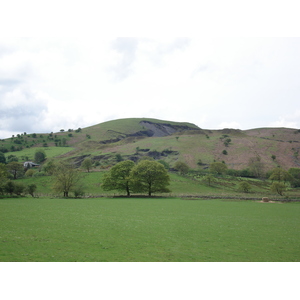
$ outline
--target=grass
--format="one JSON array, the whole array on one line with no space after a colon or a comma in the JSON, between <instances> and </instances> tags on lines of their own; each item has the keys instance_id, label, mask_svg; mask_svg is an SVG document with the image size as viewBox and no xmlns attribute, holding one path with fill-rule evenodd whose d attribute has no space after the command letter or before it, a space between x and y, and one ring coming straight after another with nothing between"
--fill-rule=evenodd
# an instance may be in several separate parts
<instances>
[{"instance_id":1,"label":"grass","mask_svg":"<svg viewBox=\"0 0 300 300\"><path fill-rule=\"evenodd\" d=\"M99 261L172 261L176 262L185 261L189 262L230 261L280 261L295 262L300 260L300 221L299 217L300 207L299 203L260 203L252 201L192 200L183 200L176 198L111 199L107 198L89 199L55 199L43 198L37 199L24 198L20 199L0 199L1 232L0 237L0 261Z\"/></svg>"},{"instance_id":2,"label":"grass","mask_svg":"<svg viewBox=\"0 0 300 300\"><path fill-rule=\"evenodd\" d=\"M45 151L46 156L47 160L49 158L53 158L67 153L75 149L71 147L34 147L32 148L26 148L21 151L8 152L4 154L7 158L10 155L14 155L19 158L19 162L21 162L26 160L28 160L23 158L28 157L29 162L34 160L35 152L41 149Z\"/></svg>"}]
</instances>

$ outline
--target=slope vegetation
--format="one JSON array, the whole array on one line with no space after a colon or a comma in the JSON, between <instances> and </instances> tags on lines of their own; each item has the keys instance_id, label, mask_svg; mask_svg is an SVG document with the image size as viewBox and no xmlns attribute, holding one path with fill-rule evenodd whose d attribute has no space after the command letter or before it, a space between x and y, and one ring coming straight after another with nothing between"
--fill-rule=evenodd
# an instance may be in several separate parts
<instances>
[{"instance_id":1,"label":"slope vegetation","mask_svg":"<svg viewBox=\"0 0 300 300\"><path fill-rule=\"evenodd\" d=\"M174 122L147 118L131 118L110 121L84 128L62 130L58 133L40 134L21 134L15 137L0 141L0 151L6 152L4 156L16 155L22 160L33 160L34 152L37 148L44 148L48 158L65 159L72 160L79 166L85 157L89 157L102 168L109 167L117 162L117 158L137 160L144 156L165 160L172 167L177 160L187 163L191 168L199 168L199 161L201 161L201 168L206 168L214 161L224 161L230 168L239 170L247 167L250 158L259 157L268 170L279 165L284 168L300 167L299 151L300 147L300 130L285 128L262 128L242 131L234 129L212 130L202 129L191 123ZM51 152L56 148L56 155ZM64 151L57 151L59 147Z\"/></svg>"}]
</instances>

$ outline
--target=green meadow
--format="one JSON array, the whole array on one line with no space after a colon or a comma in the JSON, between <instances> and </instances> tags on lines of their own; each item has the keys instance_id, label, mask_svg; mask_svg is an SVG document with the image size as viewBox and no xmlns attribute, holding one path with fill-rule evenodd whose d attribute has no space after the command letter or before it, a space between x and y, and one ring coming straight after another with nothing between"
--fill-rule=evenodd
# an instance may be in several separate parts
<instances>
[{"instance_id":1,"label":"green meadow","mask_svg":"<svg viewBox=\"0 0 300 300\"><path fill-rule=\"evenodd\" d=\"M184 200L177 198L93 198L82 199L29 198L0 199L0 261L5 262L146 262L294 262L300 261L300 203L261 203L257 201L203 200Z\"/></svg>"}]
</instances>

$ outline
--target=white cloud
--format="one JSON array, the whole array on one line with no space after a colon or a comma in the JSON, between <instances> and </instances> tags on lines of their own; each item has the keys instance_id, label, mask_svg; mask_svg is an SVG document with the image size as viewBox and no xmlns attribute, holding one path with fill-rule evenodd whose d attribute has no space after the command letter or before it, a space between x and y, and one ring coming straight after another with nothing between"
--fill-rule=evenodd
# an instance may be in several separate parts
<instances>
[{"instance_id":1,"label":"white cloud","mask_svg":"<svg viewBox=\"0 0 300 300\"><path fill-rule=\"evenodd\" d=\"M281 116L275 121L270 123L269 126L270 127L279 127L296 128L300 128L300 109L298 110L295 111L295 112L288 115Z\"/></svg>"},{"instance_id":2,"label":"white cloud","mask_svg":"<svg viewBox=\"0 0 300 300\"><path fill-rule=\"evenodd\" d=\"M29 126L28 120L20 119L18 129L26 125L25 129L20 131L41 130L46 132L92 125L106 121L112 118L137 117L150 117L176 121L184 121L194 123L203 128L211 129L223 127L246 129L257 127L291 125L299 127L297 117L293 117L293 111L300 110L299 98L300 58L300 39L278 39L188 38L173 38L165 39L143 38L100 39L84 38L45 38L41 39L29 38L0 40L0 102L2 114L0 133L1 138L16 129L12 120L21 114L28 115L37 105L43 113L41 118L35 114L32 124L39 124L37 129Z\"/></svg>"}]
</instances>

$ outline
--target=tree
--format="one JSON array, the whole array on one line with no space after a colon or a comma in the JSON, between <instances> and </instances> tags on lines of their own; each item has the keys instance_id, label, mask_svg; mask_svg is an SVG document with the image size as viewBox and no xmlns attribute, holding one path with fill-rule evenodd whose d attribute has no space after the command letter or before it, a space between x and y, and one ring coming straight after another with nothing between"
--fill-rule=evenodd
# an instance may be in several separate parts
<instances>
[{"instance_id":1,"label":"tree","mask_svg":"<svg viewBox=\"0 0 300 300\"><path fill-rule=\"evenodd\" d=\"M39 164L43 162L46 159L46 155L44 150L38 150L35 152L34 161L38 164Z\"/></svg>"},{"instance_id":2,"label":"tree","mask_svg":"<svg viewBox=\"0 0 300 300\"><path fill-rule=\"evenodd\" d=\"M215 177L213 175L209 174L205 176L204 176L202 180L202 181L206 183L210 186L217 181Z\"/></svg>"},{"instance_id":3,"label":"tree","mask_svg":"<svg viewBox=\"0 0 300 300\"><path fill-rule=\"evenodd\" d=\"M273 184L272 182L271 188L270 188L272 192L278 193L281 196L283 196L284 191L286 190L286 186L281 182L274 182Z\"/></svg>"},{"instance_id":4,"label":"tree","mask_svg":"<svg viewBox=\"0 0 300 300\"><path fill-rule=\"evenodd\" d=\"M1 163L0 164L0 194L3 194L4 190L4 185L8 176L8 172L5 164Z\"/></svg>"},{"instance_id":5,"label":"tree","mask_svg":"<svg viewBox=\"0 0 300 300\"><path fill-rule=\"evenodd\" d=\"M121 155L121 153L120 155L119 153L115 155L116 161L119 162L123 161L123 159Z\"/></svg>"},{"instance_id":6,"label":"tree","mask_svg":"<svg viewBox=\"0 0 300 300\"><path fill-rule=\"evenodd\" d=\"M7 168L5 164L4 163L0 163L0 183L2 180L2 182L7 178L8 174Z\"/></svg>"},{"instance_id":7,"label":"tree","mask_svg":"<svg viewBox=\"0 0 300 300\"><path fill-rule=\"evenodd\" d=\"M6 159L4 153L0 151L0 163L6 164L4 163L6 163Z\"/></svg>"},{"instance_id":8,"label":"tree","mask_svg":"<svg viewBox=\"0 0 300 300\"><path fill-rule=\"evenodd\" d=\"M12 161L17 162L18 162L18 157L14 155L9 155L8 158L7 162L9 163L10 162L14 162Z\"/></svg>"},{"instance_id":9,"label":"tree","mask_svg":"<svg viewBox=\"0 0 300 300\"><path fill-rule=\"evenodd\" d=\"M162 164L163 166L164 164L165 169L168 170L170 169L170 166L166 161L162 160L158 160L158 162Z\"/></svg>"},{"instance_id":10,"label":"tree","mask_svg":"<svg viewBox=\"0 0 300 300\"><path fill-rule=\"evenodd\" d=\"M14 161L13 161L7 164L7 170L12 174L14 179L16 179L21 176L24 172L24 168L22 164Z\"/></svg>"},{"instance_id":11,"label":"tree","mask_svg":"<svg viewBox=\"0 0 300 300\"><path fill-rule=\"evenodd\" d=\"M243 181L239 183L239 188L237 189L243 192L247 193L251 190L251 186L248 182L244 181Z\"/></svg>"},{"instance_id":12,"label":"tree","mask_svg":"<svg viewBox=\"0 0 300 300\"><path fill-rule=\"evenodd\" d=\"M229 144L230 144L231 140L232 139L228 138L224 141L224 144L227 148Z\"/></svg>"},{"instance_id":13,"label":"tree","mask_svg":"<svg viewBox=\"0 0 300 300\"><path fill-rule=\"evenodd\" d=\"M5 192L11 195L13 194L15 186L13 181L10 180L5 183L3 189L4 187L4 192Z\"/></svg>"},{"instance_id":14,"label":"tree","mask_svg":"<svg viewBox=\"0 0 300 300\"><path fill-rule=\"evenodd\" d=\"M288 171L288 173L292 176L291 187L296 188L296 187L300 187L300 168L290 168Z\"/></svg>"},{"instance_id":15,"label":"tree","mask_svg":"<svg viewBox=\"0 0 300 300\"><path fill-rule=\"evenodd\" d=\"M264 168L265 168L264 164L259 156L257 156L249 159L249 161L248 165L250 170L254 177L259 178L263 177L264 172Z\"/></svg>"},{"instance_id":16,"label":"tree","mask_svg":"<svg viewBox=\"0 0 300 300\"><path fill-rule=\"evenodd\" d=\"M34 192L36 191L37 187L35 184L29 184L26 188L26 192L32 196L33 198L34 196Z\"/></svg>"},{"instance_id":17,"label":"tree","mask_svg":"<svg viewBox=\"0 0 300 300\"><path fill-rule=\"evenodd\" d=\"M269 179L273 181L275 180L279 182L283 181L285 185L286 180L287 181L292 181L293 178L291 174L288 172L279 167L278 167L274 169L273 169L271 174L269 178Z\"/></svg>"},{"instance_id":18,"label":"tree","mask_svg":"<svg viewBox=\"0 0 300 300\"><path fill-rule=\"evenodd\" d=\"M57 166L53 175L54 175L54 182L53 187L55 191L64 193L63 194L65 198L69 196L69 192L74 190L80 183L82 176L80 172L76 169L74 165L64 162L60 162Z\"/></svg>"},{"instance_id":19,"label":"tree","mask_svg":"<svg viewBox=\"0 0 300 300\"><path fill-rule=\"evenodd\" d=\"M131 179L133 183L133 190L136 192L147 192L149 197L156 192L171 192L167 187L170 183L170 178L164 166L156 161L149 161L145 160L139 162L131 171Z\"/></svg>"},{"instance_id":20,"label":"tree","mask_svg":"<svg viewBox=\"0 0 300 300\"><path fill-rule=\"evenodd\" d=\"M104 178L101 186L103 190L107 191L114 190L122 191L126 191L128 197L130 195L132 187L132 182L130 177L130 173L132 169L135 165L134 162L130 160L126 160L118 163L110 169L110 171L104 175Z\"/></svg>"},{"instance_id":21,"label":"tree","mask_svg":"<svg viewBox=\"0 0 300 300\"><path fill-rule=\"evenodd\" d=\"M44 164L43 169L48 175L53 175L55 171L56 167L56 163L52 160L49 160L48 162L48 159L46 164Z\"/></svg>"},{"instance_id":22,"label":"tree","mask_svg":"<svg viewBox=\"0 0 300 300\"><path fill-rule=\"evenodd\" d=\"M89 172L92 167L93 163L91 159L89 158L85 158L81 165L82 168L87 170Z\"/></svg>"},{"instance_id":23,"label":"tree","mask_svg":"<svg viewBox=\"0 0 300 300\"><path fill-rule=\"evenodd\" d=\"M226 172L228 168L226 165L226 164L219 162L213 162L215 163L211 163L209 168L212 173L218 173L216 174L220 175Z\"/></svg>"},{"instance_id":24,"label":"tree","mask_svg":"<svg viewBox=\"0 0 300 300\"><path fill-rule=\"evenodd\" d=\"M185 163L181 161L177 161L174 166L174 170L175 169L181 173L179 174L184 174L188 173L189 169L189 166Z\"/></svg>"}]
</instances>

